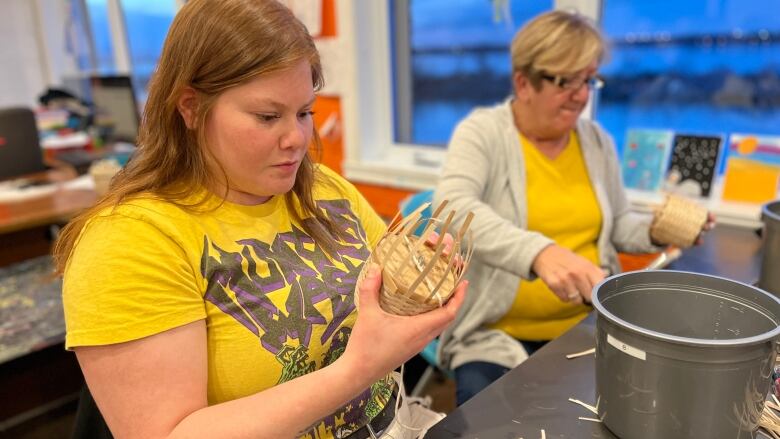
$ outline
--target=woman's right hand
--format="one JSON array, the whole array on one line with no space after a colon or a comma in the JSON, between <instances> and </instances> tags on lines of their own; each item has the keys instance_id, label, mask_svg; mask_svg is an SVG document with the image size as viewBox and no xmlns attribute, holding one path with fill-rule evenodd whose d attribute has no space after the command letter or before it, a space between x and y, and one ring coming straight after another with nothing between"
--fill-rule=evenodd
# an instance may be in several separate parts
<instances>
[{"instance_id":1,"label":"woman's right hand","mask_svg":"<svg viewBox=\"0 0 780 439\"><path fill-rule=\"evenodd\" d=\"M381 284L381 268L373 262L357 289L359 308L357 320L353 329L345 351L340 360L348 361L363 373L369 375L372 382L380 379L419 352L453 321L464 299L468 283L465 279L457 287L449 301L443 306L428 312L414 316L399 316L385 312L379 305L379 292Z\"/></svg>"},{"instance_id":2,"label":"woman's right hand","mask_svg":"<svg viewBox=\"0 0 780 439\"><path fill-rule=\"evenodd\" d=\"M575 303L591 302L592 288L606 277L602 269L583 257L566 248L553 244L543 249L537 256L533 263L533 270L552 291L557 296L564 302Z\"/></svg>"}]
</instances>

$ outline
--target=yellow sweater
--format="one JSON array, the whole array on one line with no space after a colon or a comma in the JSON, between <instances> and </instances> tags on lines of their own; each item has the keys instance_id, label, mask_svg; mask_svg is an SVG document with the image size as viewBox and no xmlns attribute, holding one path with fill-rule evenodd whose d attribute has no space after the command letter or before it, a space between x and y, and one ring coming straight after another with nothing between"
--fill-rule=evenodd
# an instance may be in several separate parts
<instances>
[{"instance_id":1,"label":"yellow sweater","mask_svg":"<svg viewBox=\"0 0 780 439\"><path fill-rule=\"evenodd\" d=\"M572 131L567 145L556 159L550 159L544 155L524 137L520 139L526 164L528 216L528 229L539 232L552 239L558 244L597 264L599 260L597 242L602 223L602 215L586 169L577 135ZM491 326L500 329L517 339L539 341L556 338L582 320L590 310L589 306L564 303L554 294L540 278L533 281L521 281L513 306L505 316Z\"/></svg>"}]
</instances>

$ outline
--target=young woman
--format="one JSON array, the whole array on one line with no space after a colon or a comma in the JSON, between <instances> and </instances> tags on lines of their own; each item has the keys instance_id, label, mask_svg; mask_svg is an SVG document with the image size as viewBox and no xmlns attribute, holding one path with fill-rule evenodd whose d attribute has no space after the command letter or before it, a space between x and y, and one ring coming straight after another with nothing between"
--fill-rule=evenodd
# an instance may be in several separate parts
<instances>
[{"instance_id":1,"label":"young woman","mask_svg":"<svg viewBox=\"0 0 780 439\"><path fill-rule=\"evenodd\" d=\"M63 232L56 248L58 267L64 274L64 299L68 349L74 350L98 406L115 437L164 438L369 437L367 423L375 432L386 425L394 389L388 373L426 346L453 318L463 299L466 284L461 284L452 300L440 309L413 318L388 315L378 307L379 269L370 266L368 278L356 291L356 279L370 251L386 227L355 188L328 169L312 164L308 147L320 145L311 117L316 90L323 84L319 57L306 28L275 0L190 0L175 17L150 86L136 155L112 183L111 192L92 209L75 219ZM355 294L359 294L360 312L355 309Z\"/></svg>"}]
</instances>

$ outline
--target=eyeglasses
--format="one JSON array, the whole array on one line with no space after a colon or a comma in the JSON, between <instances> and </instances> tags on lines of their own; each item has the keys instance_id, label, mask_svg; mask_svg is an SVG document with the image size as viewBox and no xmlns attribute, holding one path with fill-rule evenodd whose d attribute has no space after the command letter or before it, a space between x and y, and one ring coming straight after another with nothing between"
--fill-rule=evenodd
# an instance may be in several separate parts
<instances>
[{"instance_id":1,"label":"eyeglasses","mask_svg":"<svg viewBox=\"0 0 780 439\"><path fill-rule=\"evenodd\" d=\"M603 88L605 84L604 79L597 75L586 77L567 77L560 75L551 75L540 73L540 77L543 79L551 82L562 89L571 91L574 90L580 90L583 85L587 85L590 90L597 90Z\"/></svg>"}]
</instances>

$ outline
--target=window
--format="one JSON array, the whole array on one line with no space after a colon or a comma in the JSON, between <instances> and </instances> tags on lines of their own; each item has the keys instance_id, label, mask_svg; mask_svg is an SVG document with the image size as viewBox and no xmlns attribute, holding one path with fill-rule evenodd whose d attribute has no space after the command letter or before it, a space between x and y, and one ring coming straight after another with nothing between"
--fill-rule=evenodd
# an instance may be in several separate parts
<instances>
[{"instance_id":1,"label":"window","mask_svg":"<svg viewBox=\"0 0 780 439\"><path fill-rule=\"evenodd\" d=\"M761 178L767 192L771 190L771 180L780 167L780 27L767 11L780 11L780 0L697 0L659 3L624 0L557 0L553 2L508 0L449 2L434 0L381 0L340 3L339 21L345 52L355 54L345 58L344 83L351 84L342 95L346 176L357 181L418 190L433 187L446 152L443 148L456 122L476 105L494 103L510 93L508 53L499 61L498 41L507 41L527 18L549 8L574 9L597 19L610 45L610 55L601 69L607 85L594 99L593 109L584 115L596 119L614 136L619 153L632 129L646 129L639 134L675 134L670 161L674 168L676 153L695 144L698 158L709 164L711 153L704 154L704 145L712 150L713 138L722 140L719 171L723 176L701 186L701 195L724 223L755 225L758 220L758 207L745 205L733 196L726 197L731 181L734 195ZM659 201L660 193L632 191L628 196L639 210ZM753 176L746 163L757 160L773 169L761 168L760 176ZM692 190L685 175L688 162L672 170L683 174L678 184ZM491 81L475 81L478 76L490 77ZM501 27L511 23L512 30Z\"/></svg>"},{"instance_id":2,"label":"window","mask_svg":"<svg viewBox=\"0 0 780 439\"><path fill-rule=\"evenodd\" d=\"M568 7L572 3L585 3L584 9L591 9L589 0L466 0L459 2L440 0L375 0L370 2L356 1L339 3L339 34L348 36L341 42L344 51L353 55L346 57L341 64L348 87L342 96L345 148L344 170L347 177L359 181L397 186L402 188L423 189L435 185L437 171L444 159L446 143L456 123L477 105L488 105L500 102L511 93L509 46L512 37L520 25L532 16L552 7Z\"/></svg>"},{"instance_id":3,"label":"window","mask_svg":"<svg viewBox=\"0 0 780 439\"><path fill-rule=\"evenodd\" d=\"M611 59L602 69L607 85L601 92L595 116L614 137L619 151L624 146L627 130L634 128L666 129L684 133L723 136L725 143L731 133L780 134L780 25L772 11L780 11L780 0L695 0L672 2L639 2L628 0L610 0L603 2L602 27L611 44Z\"/></svg>"},{"instance_id":4,"label":"window","mask_svg":"<svg viewBox=\"0 0 780 439\"><path fill-rule=\"evenodd\" d=\"M110 27L109 22L106 0L87 0L86 4L92 40L92 45L94 53L94 58L96 65L94 67L98 73L113 73L115 70L114 52ZM82 69L89 70L89 67L82 66Z\"/></svg>"},{"instance_id":5,"label":"window","mask_svg":"<svg viewBox=\"0 0 780 439\"><path fill-rule=\"evenodd\" d=\"M122 0L127 32L127 37L131 61L132 73L136 89L143 92L139 100L144 102L149 80L157 63L164 40L177 9L173 1Z\"/></svg>"},{"instance_id":6,"label":"window","mask_svg":"<svg viewBox=\"0 0 780 439\"><path fill-rule=\"evenodd\" d=\"M395 105L395 141L400 143L423 144L445 147L455 125L476 106L491 105L502 101L511 94L511 63L509 51L511 40L519 26L532 17L553 7L552 0L495 1L477 0L465 0L454 3L449 0L395 0L394 5L394 17L393 40L395 44L395 62L393 66L395 75L394 101Z\"/></svg>"},{"instance_id":7,"label":"window","mask_svg":"<svg viewBox=\"0 0 780 439\"><path fill-rule=\"evenodd\" d=\"M86 69L85 73L114 74L131 74L139 103L144 102L148 83L157 61L166 34L177 9L177 3L173 0L156 1L152 2L145 0L85 0L86 10L90 26L95 63L92 69Z\"/></svg>"}]
</instances>

